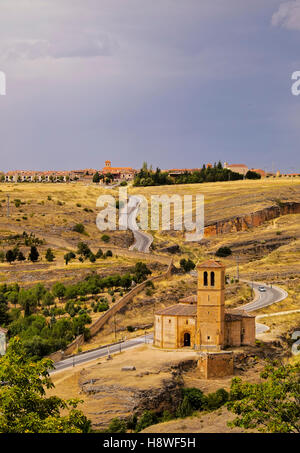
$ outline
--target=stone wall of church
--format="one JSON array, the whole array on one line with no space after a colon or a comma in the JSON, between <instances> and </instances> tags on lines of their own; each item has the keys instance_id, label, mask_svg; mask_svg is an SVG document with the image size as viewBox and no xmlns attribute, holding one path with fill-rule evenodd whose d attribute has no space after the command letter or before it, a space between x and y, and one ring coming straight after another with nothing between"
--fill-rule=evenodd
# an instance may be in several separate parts
<instances>
[{"instance_id":1,"label":"stone wall of church","mask_svg":"<svg viewBox=\"0 0 300 453\"><path fill-rule=\"evenodd\" d=\"M190 347L194 347L195 341L195 326L196 322L195 318L191 317L178 316L177 321L177 347L180 348L184 347L184 338L185 334L189 334L190 336Z\"/></svg>"},{"instance_id":2,"label":"stone wall of church","mask_svg":"<svg viewBox=\"0 0 300 453\"><path fill-rule=\"evenodd\" d=\"M225 346L240 346L241 344L242 323L242 321L240 320L237 320L233 321L225 321Z\"/></svg>"},{"instance_id":3,"label":"stone wall of church","mask_svg":"<svg viewBox=\"0 0 300 453\"><path fill-rule=\"evenodd\" d=\"M194 347L195 339L195 317L176 316L160 315L155 315L154 334L154 345L158 347L164 348L168 348L172 349L184 347L184 336L186 333L190 335L190 347Z\"/></svg>"},{"instance_id":4,"label":"stone wall of church","mask_svg":"<svg viewBox=\"0 0 300 453\"><path fill-rule=\"evenodd\" d=\"M233 375L234 369L234 365L233 352L218 352L214 353L208 352L202 352L199 357L198 364L200 378L207 379L220 378L229 376Z\"/></svg>"},{"instance_id":5,"label":"stone wall of church","mask_svg":"<svg viewBox=\"0 0 300 453\"><path fill-rule=\"evenodd\" d=\"M254 317L252 318L243 318L242 321L242 344L245 345L249 345L254 346L255 344L256 330L255 323L255 319Z\"/></svg>"}]
</instances>

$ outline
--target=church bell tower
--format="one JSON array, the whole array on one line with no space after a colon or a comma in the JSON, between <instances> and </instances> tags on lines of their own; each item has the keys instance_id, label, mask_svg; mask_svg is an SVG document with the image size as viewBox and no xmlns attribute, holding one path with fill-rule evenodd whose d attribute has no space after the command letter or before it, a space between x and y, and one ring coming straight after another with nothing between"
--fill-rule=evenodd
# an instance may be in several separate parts
<instances>
[{"instance_id":1,"label":"church bell tower","mask_svg":"<svg viewBox=\"0 0 300 453\"><path fill-rule=\"evenodd\" d=\"M195 348L199 350L208 351L217 351L221 350L224 343L225 317L225 266L219 261L213 260L209 260L197 266L198 276L197 312L197 317L195 343Z\"/></svg>"}]
</instances>

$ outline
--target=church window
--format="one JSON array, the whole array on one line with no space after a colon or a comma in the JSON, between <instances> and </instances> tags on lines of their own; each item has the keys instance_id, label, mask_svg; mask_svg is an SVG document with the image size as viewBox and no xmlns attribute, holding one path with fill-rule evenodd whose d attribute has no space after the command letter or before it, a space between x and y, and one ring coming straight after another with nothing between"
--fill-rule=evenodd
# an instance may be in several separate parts
<instances>
[{"instance_id":1,"label":"church window","mask_svg":"<svg viewBox=\"0 0 300 453\"><path fill-rule=\"evenodd\" d=\"M215 284L215 273L213 272L211 272L210 276L211 282L211 286L214 286Z\"/></svg>"},{"instance_id":2,"label":"church window","mask_svg":"<svg viewBox=\"0 0 300 453\"><path fill-rule=\"evenodd\" d=\"M208 286L208 274L206 270L204 273L204 286Z\"/></svg>"}]
</instances>

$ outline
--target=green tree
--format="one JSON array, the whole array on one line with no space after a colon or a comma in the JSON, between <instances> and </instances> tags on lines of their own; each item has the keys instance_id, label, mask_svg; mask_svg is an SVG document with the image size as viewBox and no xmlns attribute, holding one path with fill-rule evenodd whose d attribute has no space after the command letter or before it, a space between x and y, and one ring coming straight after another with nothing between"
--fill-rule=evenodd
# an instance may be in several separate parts
<instances>
[{"instance_id":1,"label":"green tree","mask_svg":"<svg viewBox=\"0 0 300 453\"><path fill-rule=\"evenodd\" d=\"M200 389L192 387L190 388L183 388L183 397L187 397L189 402L194 410L201 410L205 404L205 397L203 393Z\"/></svg>"},{"instance_id":2,"label":"green tree","mask_svg":"<svg viewBox=\"0 0 300 453\"><path fill-rule=\"evenodd\" d=\"M261 179L261 175L257 173L254 171L249 170L246 174L246 176L245 174L246 179Z\"/></svg>"},{"instance_id":3,"label":"green tree","mask_svg":"<svg viewBox=\"0 0 300 453\"><path fill-rule=\"evenodd\" d=\"M37 300L38 305L39 305L42 299L46 292L46 289L43 284L39 283L37 283L33 289L35 295Z\"/></svg>"},{"instance_id":4,"label":"green tree","mask_svg":"<svg viewBox=\"0 0 300 453\"><path fill-rule=\"evenodd\" d=\"M157 423L158 421L157 417L153 412L149 411L145 411L141 416L138 421L136 425L136 432L137 432L141 431L147 427Z\"/></svg>"},{"instance_id":5,"label":"green tree","mask_svg":"<svg viewBox=\"0 0 300 453\"><path fill-rule=\"evenodd\" d=\"M140 283L147 279L147 276L152 274L151 270L149 269L145 263L141 262L137 262L133 270L133 271L135 275L135 279L137 283Z\"/></svg>"},{"instance_id":6,"label":"green tree","mask_svg":"<svg viewBox=\"0 0 300 453\"><path fill-rule=\"evenodd\" d=\"M14 290L15 291L11 291L8 293L7 300L16 307L16 305L18 302L18 291Z\"/></svg>"},{"instance_id":7,"label":"green tree","mask_svg":"<svg viewBox=\"0 0 300 453\"><path fill-rule=\"evenodd\" d=\"M26 259L26 258L22 251L18 251L17 256L18 257L16 257L18 261L25 261Z\"/></svg>"},{"instance_id":8,"label":"green tree","mask_svg":"<svg viewBox=\"0 0 300 453\"><path fill-rule=\"evenodd\" d=\"M8 309L8 305L6 300L2 293L1 295L0 293L0 326L3 325L7 325L10 320L9 318Z\"/></svg>"},{"instance_id":9,"label":"green tree","mask_svg":"<svg viewBox=\"0 0 300 453\"><path fill-rule=\"evenodd\" d=\"M16 258L14 252L12 250L8 250L6 253L6 259L10 264L14 261L15 261Z\"/></svg>"},{"instance_id":10,"label":"green tree","mask_svg":"<svg viewBox=\"0 0 300 453\"><path fill-rule=\"evenodd\" d=\"M25 317L30 316L33 310L36 308L37 304L37 300L35 292L31 289L25 290L26 289L21 289L18 295L18 302L22 307L23 308Z\"/></svg>"},{"instance_id":11,"label":"green tree","mask_svg":"<svg viewBox=\"0 0 300 453\"><path fill-rule=\"evenodd\" d=\"M115 419L112 419L107 430L108 433L126 433L127 431L127 425L125 421L118 418L113 418Z\"/></svg>"},{"instance_id":12,"label":"green tree","mask_svg":"<svg viewBox=\"0 0 300 453\"><path fill-rule=\"evenodd\" d=\"M54 305L54 296L50 293L52 292L47 291L44 295L43 298L43 305L49 308L52 305Z\"/></svg>"},{"instance_id":13,"label":"green tree","mask_svg":"<svg viewBox=\"0 0 300 453\"><path fill-rule=\"evenodd\" d=\"M85 256L83 257L88 258L91 253L91 251L87 244L84 242L79 242L77 246L77 253L80 255Z\"/></svg>"},{"instance_id":14,"label":"green tree","mask_svg":"<svg viewBox=\"0 0 300 453\"><path fill-rule=\"evenodd\" d=\"M30 261L34 262L38 261L39 255L39 253L36 246L31 246L31 248L28 258Z\"/></svg>"},{"instance_id":15,"label":"green tree","mask_svg":"<svg viewBox=\"0 0 300 453\"><path fill-rule=\"evenodd\" d=\"M181 269L183 269L185 273L189 272L195 268L195 264L191 259L185 260L187 259L181 259L180 261L180 265Z\"/></svg>"},{"instance_id":16,"label":"green tree","mask_svg":"<svg viewBox=\"0 0 300 453\"><path fill-rule=\"evenodd\" d=\"M224 246L222 247L221 247L217 250L216 255L218 257L226 257L232 255L232 251L229 246Z\"/></svg>"},{"instance_id":17,"label":"green tree","mask_svg":"<svg viewBox=\"0 0 300 453\"><path fill-rule=\"evenodd\" d=\"M64 255L64 259L67 266L69 262L77 256L73 253L75 252L68 252L68 253Z\"/></svg>"},{"instance_id":18,"label":"green tree","mask_svg":"<svg viewBox=\"0 0 300 453\"><path fill-rule=\"evenodd\" d=\"M261 374L262 382L251 384L253 383L243 382L239 377L232 380L229 402L227 404L229 410L238 415L238 417L230 423L230 426L239 426L247 429L252 428L258 428L261 432L282 433L300 433L300 364L299 362L294 365L289 364L285 365L279 365L276 363L269 363Z\"/></svg>"},{"instance_id":19,"label":"green tree","mask_svg":"<svg viewBox=\"0 0 300 453\"><path fill-rule=\"evenodd\" d=\"M26 351L20 340L16 337L11 340L5 356L0 359L0 381L4 383L0 388L0 433L86 433L90 431L91 423L77 407L80 401L78 400L64 400L56 396L46 397L46 390L54 387L49 375L49 369L53 368L53 364L51 360L47 359L43 359L33 363L26 353ZM63 410L65 415L60 415Z\"/></svg>"},{"instance_id":20,"label":"green tree","mask_svg":"<svg viewBox=\"0 0 300 453\"><path fill-rule=\"evenodd\" d=\"M55 258L55 257L54 253L53 253L51 248L48 248L46 252L45 257L48 262L53 262Z\"/></svg>"},{"instance_id":21,"label":"green tree","mask_svg":"<svg viewBox=\"0 0 300 453\"><path fill-rule=\"evenodd\" d=\"M110 239L109 235L105 234L103 236L102 234L101 240L106 243L107 243L111 240Z\"/></svg>"},{"instance_id":22,"label":"green tree","mask_svg":"<svg viewBox=\"0 0 300 453\"><path fill-rule=\"evenodd\" d=\"M100 177L99 172L96 172L93 176L93 182L95 183L99 183L100 181Z\"/></svg>"},{"instance_id":23,"label":"green tree","mask_svg":"<svg viewBox=\"0 0 300 453\"><path fill-rule=\"evenodd\" d=\"M85 234L86 232L85 233L85 228L83 224L79 223L80 224L76 224L72 229L72 230L81 234Z\"/></svg>"},{"instance_id":24,"label":"green tree","mask_svg":"<svg viewBox=\"0 0 300 453\"><path fill-rule=\"evenodd\" d=\"M91 263L94 263L96 260L96 258L94 254L92 252L89 256L89 259Z\"/></svg>"},{"instance_id":25,"label":"green tree","mask_svg":"<svg viewBox=\"0 0 300 453\"><path fill-rule=\"evenodd\" d=\"M102 257L103 256L103 252L101 248L99 248L95 256L96 256L96 259L98 259Z\"/></svg>"},{"instance_id":26,"label":"green tree","mask_svg":"<svg viewBox=\"0 0 300 453\"><path fill-rule=\"evenodd\" d=\"M59 297L57 298L61 299L65 296L66 290L66 288L62 283L58 282L52 286L52 292L54 296L55 297Z\"/></svg>"}]
</instances>

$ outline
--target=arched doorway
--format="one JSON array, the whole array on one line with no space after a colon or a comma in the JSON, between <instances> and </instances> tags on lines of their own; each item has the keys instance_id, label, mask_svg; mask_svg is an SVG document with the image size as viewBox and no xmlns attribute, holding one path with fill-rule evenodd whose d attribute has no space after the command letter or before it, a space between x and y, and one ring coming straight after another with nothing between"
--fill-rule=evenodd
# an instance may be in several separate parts
<instances>
[{"instance_id":1,"label":"arched doorway","mask_svg":"<svg viewBox=\"0 0 300 453\"><path fill-rule=\"evenodd\" d=\"M184 335L184 347L190 347L191 343L191 340L190 333L186 332Z\"/></svg>"}]
</instances>

